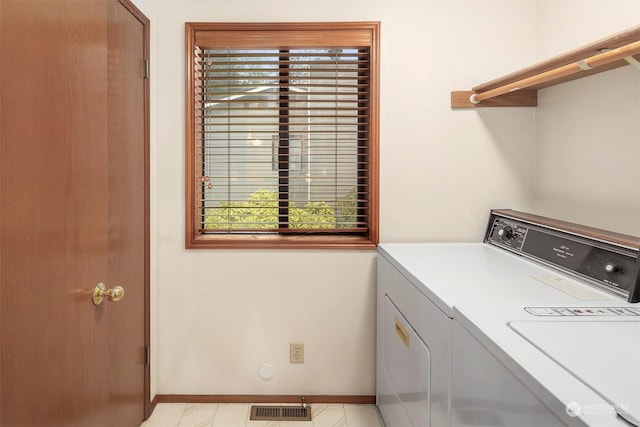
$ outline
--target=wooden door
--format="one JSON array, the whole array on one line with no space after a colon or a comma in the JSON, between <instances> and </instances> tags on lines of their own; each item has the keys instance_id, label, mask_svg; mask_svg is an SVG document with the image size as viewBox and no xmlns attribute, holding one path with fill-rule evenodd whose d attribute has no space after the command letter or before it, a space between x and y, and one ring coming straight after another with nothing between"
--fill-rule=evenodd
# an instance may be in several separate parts
<instances>
[{"instance_id":1,"label":"wooden door","mask_svg":"<svg viewBox=\"0 0 640 427\"><path fill-rule=\"evenodd\" d=\"M142 77L142 57L136 58L136 84L121 76L121 69L133 67L132 54L117 52L132 31L119 29L128 26L114 21L128 10L116 1L61 1L1 0L0 9L1 84L0 126L0 426L138 426L143 418L145 365L144 358L146 315L145 298L148 276L148 176L145 87ZM98 282L125 287L125 298L117 303L105 302L96 307L91 300L91 292ZM123 125L119 124L118 107L140 109ZM137 41L131 43L138 55L145 35L144 24L138 19Z\"/></svg>"}]
</instances>

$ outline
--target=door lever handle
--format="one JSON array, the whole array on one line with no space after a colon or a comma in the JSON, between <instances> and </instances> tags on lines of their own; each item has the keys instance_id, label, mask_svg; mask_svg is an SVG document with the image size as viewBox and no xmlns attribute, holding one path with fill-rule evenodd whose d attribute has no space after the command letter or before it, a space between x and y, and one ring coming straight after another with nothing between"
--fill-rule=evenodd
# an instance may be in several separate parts
<instances>
[{"instance_id":1,"label":"door lever handle","mask_svg":"<svg viewBox=\"0 0 640 427\"><path fill-rule=\"evenodd\" d=\"M105 298L110 301L117 302L123 299L124 295L124 289L120 286L116 286L112 288L107 289L103 283L99 283L94 289L92 295L92 300L95 305L101 304Z\"/></svg>"}]
</instances>

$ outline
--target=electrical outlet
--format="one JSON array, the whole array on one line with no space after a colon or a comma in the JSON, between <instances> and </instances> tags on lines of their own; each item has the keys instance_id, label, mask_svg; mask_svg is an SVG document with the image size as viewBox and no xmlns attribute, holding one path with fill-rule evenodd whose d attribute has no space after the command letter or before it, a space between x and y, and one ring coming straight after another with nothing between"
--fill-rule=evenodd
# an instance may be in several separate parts
<instances>
[{"instance_id":1,"label":"electrical outlet","mask_svg":"<svg viewBox=\"0 0 640 427\"><path fill-rule=\"evenodd\" d=\"M302 343L290 343L290 363L304 363L304 344Z\"/></svg>"}]
</instances>

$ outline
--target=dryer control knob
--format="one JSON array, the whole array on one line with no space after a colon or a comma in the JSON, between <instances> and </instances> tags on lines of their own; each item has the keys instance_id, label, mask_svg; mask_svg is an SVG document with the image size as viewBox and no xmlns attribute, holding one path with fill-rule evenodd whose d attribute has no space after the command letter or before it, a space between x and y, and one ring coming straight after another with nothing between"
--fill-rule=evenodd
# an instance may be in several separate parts
<instances>
[{"instance_id":1,"label":"dryer control knob","mask_svg":"<svg viewBox=\"0 0 640 427\"><path fill-rule=\"evenodd\" d=\"M511 227L505 226L507 227L500 228L497 232L498 236L503 240L509 240L511 239L515 236Z\"/></svg>"},{"instance_id":2,"label":"dryer control knob","mask_svg":"<svg viewBox=\"0 0 640 427\"><path fill-rule=\"evenodd\" d=\"M618 267L611 263L607 263L604 268L607 273L614 273L619 271L619 267Z\"/></svg>"}]
</instances>

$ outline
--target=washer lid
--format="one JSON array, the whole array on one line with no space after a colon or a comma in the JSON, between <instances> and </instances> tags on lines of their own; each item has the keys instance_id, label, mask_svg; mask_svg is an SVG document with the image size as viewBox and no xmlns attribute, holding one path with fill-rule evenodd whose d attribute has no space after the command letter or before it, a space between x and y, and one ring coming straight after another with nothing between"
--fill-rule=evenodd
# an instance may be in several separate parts
<instances>
[{"instance_id":1,"label":"washer lid","mask_svg":"<svg viewBox=\"0 0 640 427\"><path fill-rule=\"evenodd\" d=\"M510 323L510 327L541 351L602 397L611 407L605 408L585 402L573 402L576 412L585 411L595 412L614 411L634 425L640 427L640 351L640 319L627 321L562 321L515 321Z\"/></svg>"}]
</instances>

